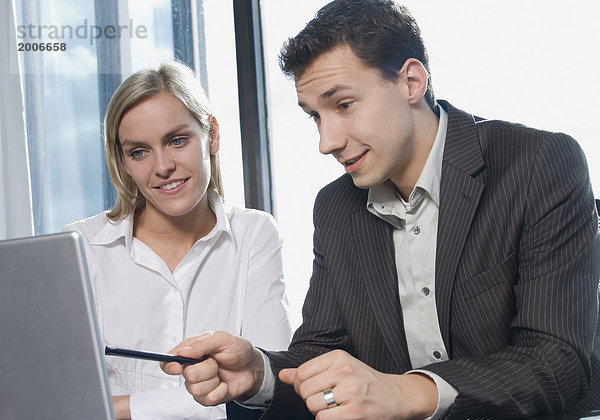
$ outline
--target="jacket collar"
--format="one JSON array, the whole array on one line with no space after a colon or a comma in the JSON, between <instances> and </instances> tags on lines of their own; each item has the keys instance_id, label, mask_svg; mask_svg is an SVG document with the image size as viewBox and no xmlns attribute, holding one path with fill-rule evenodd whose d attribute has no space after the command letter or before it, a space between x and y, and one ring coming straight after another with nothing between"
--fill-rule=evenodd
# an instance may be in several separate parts
<instances>
[{"instance_id":1,"label":"jacket collar","mask_svg":"<svg viewBox=\"0 0 600 420\"><path fill-rule=\"evenodd\" d=\"M440 188L440 205L436 259L436 302L442 337L449 353L451 349L449 340L451 296L459 260L476 210L484 188L481 174L485 167L474 117L454 107L445 101L438 101L448 114L448 122L445 147L443 153L442 172ZM395 265L392 228L389 224L366 211L367 191L363 192L360 204L361 211L353 211L351 218L354 227L359 265L363 271L363 276L369 283L366 289L386 343L400 371L404 371L410 368L409 358L404 335L402 315L398 294L397 273Z\"/></svg>"},{"instance_id":2,"label":"jacket collar","mask_svg":"<svg viewBox=\"0 0 600 420\"><path fill-rule=\"evenodd\" d=\"M485 165L475 119L472 115L459 110L444 100L438 103L447 110L449 116L447 138L444 153L440 193L440 200L436 254L436 302L441 332L446 347L450 354L450 322L451 298L457 269L469 231L485 187L484 181Z\"/></svg>"}]
</instances>

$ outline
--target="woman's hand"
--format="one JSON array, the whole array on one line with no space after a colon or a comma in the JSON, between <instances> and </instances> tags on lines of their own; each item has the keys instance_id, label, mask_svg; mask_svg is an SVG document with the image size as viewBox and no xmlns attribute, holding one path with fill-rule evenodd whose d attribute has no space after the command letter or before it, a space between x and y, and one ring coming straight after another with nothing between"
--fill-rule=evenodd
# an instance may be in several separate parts
<instances>
[{"instance_id":1,"label":"woman's hand","mask_svg":"<svg viewBox=\"0 0 600 420\"><path fill-rule=\"evenodd\" d=\"M116 420L131 420L130 403L130 395L122 395L120 396L113 396L112 398L115 415Z\"/></svg>"}]
</instances>

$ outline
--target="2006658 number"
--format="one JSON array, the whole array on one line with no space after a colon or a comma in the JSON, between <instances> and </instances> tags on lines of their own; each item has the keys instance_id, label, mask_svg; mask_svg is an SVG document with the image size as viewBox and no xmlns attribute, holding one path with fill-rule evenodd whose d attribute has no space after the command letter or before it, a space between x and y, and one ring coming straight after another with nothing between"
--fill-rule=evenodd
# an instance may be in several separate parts
<instances>
[{"instance_id":1,"label":"2006658 number","mask_svg":"<svg viewBox=\"0 0 600 420\"><path fill-rule=\"evenodd\" d=\"M18 43L18 51L46 51L50 52L55 51L66 51L67 47L66 43L61 43L55 42L53 43L50 42L46 43Z\"/></svg>"}]
</instances>

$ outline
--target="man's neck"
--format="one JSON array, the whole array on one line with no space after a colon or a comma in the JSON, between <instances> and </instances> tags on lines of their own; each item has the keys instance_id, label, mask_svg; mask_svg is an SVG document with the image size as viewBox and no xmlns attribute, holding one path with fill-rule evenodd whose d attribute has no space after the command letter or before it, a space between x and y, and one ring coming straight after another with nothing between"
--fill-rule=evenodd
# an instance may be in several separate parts
<instances>
[{"instance_id":1,"label":"man's neck","mask_svg":"<svg viewBox=\"0 0 600 420\"><path fill-rule=\"evenodd\" d=\"M415 110L414 128L415 136L414 149L411 160L397 175L390 178L390 179L403 199L408 202L410 195L414 188L424 167L435 140L437 134L439 123L439 116L422 100L419 105Z\"/></svg>"}]
</instances>

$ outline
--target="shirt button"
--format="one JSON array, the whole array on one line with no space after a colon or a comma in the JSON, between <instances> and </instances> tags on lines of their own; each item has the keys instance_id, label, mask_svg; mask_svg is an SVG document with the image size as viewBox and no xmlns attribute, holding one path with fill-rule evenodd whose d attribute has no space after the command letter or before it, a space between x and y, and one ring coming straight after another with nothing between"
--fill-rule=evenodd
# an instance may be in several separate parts
<instances>
[{"instance_id":1,"label":"shirt button","mask_svg":"<svg viewBox=\"0 0 600 420\"><path fill-rule=\"evenodd\" d=\"M430 289L427 287L423 287L421 291L424 296L428 296L430 293Z\"/></svg>"},{"instance_id":2,"label":"shirt button","mask_svg":"<svg viewBox=\"0 0 600 420\"><path fill-rule=\"evenodd\" d=\"M416 235L419 235L421 231L420 227L419 226L415 226L413 229L413 233Z\"/></svg>"},{"instance_id":3,"label":"shirt button","mask_svg":"<svg viewBox=\"0 0 600 420\"><path fill-rule=\"evenodd\" d=\"M438 351L434 351L433 354L434 358L438 360L441 359L441 353Z\"/></svg>"},{"instance_id":4,"label":"shirt button","mask_svg":"<svg viewBox=\"0 0 600 420\"><path fill-rule=\"evenodd\" d=\"M170 339L171 342L175 342L177 341L177 337L175 336L171 336Z\"/></svg>"}]
</instances>

